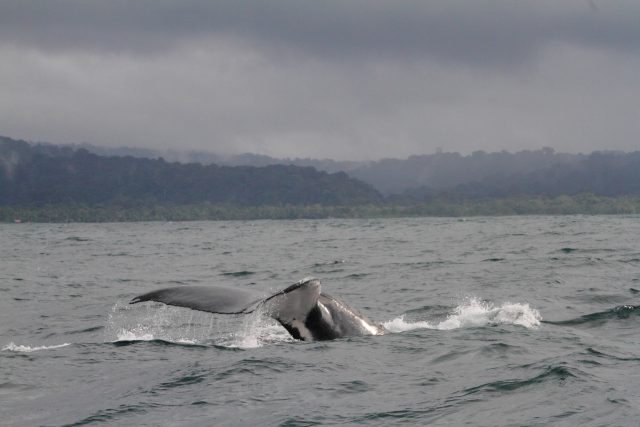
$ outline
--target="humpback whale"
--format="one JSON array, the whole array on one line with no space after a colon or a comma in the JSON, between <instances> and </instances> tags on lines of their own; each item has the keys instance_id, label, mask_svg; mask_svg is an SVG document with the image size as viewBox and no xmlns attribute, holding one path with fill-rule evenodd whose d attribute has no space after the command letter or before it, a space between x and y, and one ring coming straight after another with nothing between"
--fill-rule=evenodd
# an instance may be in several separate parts
<instances>
[{"instance_id":1,"label":"humpback whale","mask_svg":"<svg viewBox=\"0 0 640 427\"><path fill-rule=\"evenodd\" d=\"M321 285L318 279L307 277L281 291L269 296L265 296L252 290L212 286L186 286L167 288L154 291L132 298L130 304L152 301L218 314L248 314L260 309L275 319L296 339L306 341L328 340L345 337L368 335L383 335L387 330L380 324L374 323L342 301L321 291Z\"/></svg>"}]
</instances>

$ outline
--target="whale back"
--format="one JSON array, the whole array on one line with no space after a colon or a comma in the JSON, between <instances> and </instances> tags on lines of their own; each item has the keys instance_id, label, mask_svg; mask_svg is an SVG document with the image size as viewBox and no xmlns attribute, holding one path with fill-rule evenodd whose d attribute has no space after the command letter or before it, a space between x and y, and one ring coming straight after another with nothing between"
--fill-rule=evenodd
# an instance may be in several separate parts
<instances>
[{"instance_id":1,"label":"whale back","mask_svg":"<svg viewBox=\"0 0 640 427\"><path fill-rule=\"evenodd\" d=\"M373 322L356 310L351 307L341 300L328 294L321 294L317 304L324 315L329 318L333 327L336 338L341 337L371 335L382 335L385 331L384 327L380 324Z\"/></svg>"}]
</instances>

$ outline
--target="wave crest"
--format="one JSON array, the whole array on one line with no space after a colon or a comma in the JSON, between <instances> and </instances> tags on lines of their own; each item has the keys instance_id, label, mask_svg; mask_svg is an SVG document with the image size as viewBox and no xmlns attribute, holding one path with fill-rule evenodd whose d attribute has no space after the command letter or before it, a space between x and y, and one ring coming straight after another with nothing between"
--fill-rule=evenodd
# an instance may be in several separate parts
<instances>
[{"instance_id":1,"label":"wave crest","mask_svg":"<svg viewBox=\"0 0 640 427\"><path fill-rule=\"evenodd\" d=\"M404 315L383 323L384 327L391 332L401 332L419 329L426 329L447 330L471 327L508 324L522 326L529 329L538 327L542 318L539 312L527 303L515 303L505 302L498 306L475 297L467 299L467 300L453 309L446 319L439 322L419 321L414 322L406 321Z\"/></svg>"},{"instance_id":2,"label":"wave crest","mask_svg":"<svg viewBox=\"0 0 640 427\"><path fill-rule=\"evenodd\" d=\"M570 326L577 326L581 325L590 326L598 326L606 322L610 321L630 319L634 319L640 316L640 305L621 305L605 311L592 313L571 319L558 321L544 321L547 323L555 325Z\"/></svg>"}]
</instances>

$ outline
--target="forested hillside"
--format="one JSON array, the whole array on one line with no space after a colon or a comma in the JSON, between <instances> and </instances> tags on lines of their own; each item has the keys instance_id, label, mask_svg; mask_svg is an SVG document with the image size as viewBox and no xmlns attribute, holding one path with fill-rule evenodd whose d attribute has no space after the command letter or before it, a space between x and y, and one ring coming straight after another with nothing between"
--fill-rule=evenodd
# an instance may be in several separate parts
<instances>
[{"instance_id":1,"label":"forested hillside","mask_svg":"<svg viewBox=\"0 0 640 427\"><path fill-rule=\"evenodd\" d=\"M224 165L261 166L280 164L311 167L328 172L344 171L352 177L368 183L385 195L401 194L405 197L421 199L432 194L453 193L476 197L501 197L517 195L548 195L575 194L587 192L600 195L613 196L625 194L639 195L640 180L638 176L640 152L627 153L617 152L596 152L589 154L558 153L551 148L521 151L512 153L504 151L491 153L477 151L469 155L446 152L411 156L405 159L383 159L376 161L337 161L329 159L279 159L262 155L248 154L224 156L203 152L156 151L127 148L110 149L86 145L87 150L103 154L124 154L142 157L157 158L163 156L172 160Z\"/></svg>"},{"instance_id":2,"label":"forested hillside","mask_svg":"<svg viewBox=\"0 0 640 427\"><path fill-rule=\"evenodd\" d=\"M25 142L2 138L0 142L0 205L22 205L72 203L137 205L158 203L163 204L223 203L242 206L273 205L344 205L378 203L382 197L371 186L350 177L343 172L331 174L308 167L277 165L262 167L235 167L211 165L169 163L161 159L98 156L85 150L49 145L31 145Z\"/></svg>"},{"instance_id":3,"label":"forested hillside","mask_svg":"<svg viewBox=\"0 0 640 427\"><path fill-rule=\"evenodd\" d=\"M626 153L604 152L595 152L572 163L560 163L534 171L508 174L498 173L486 176L481 180L457 186L456 191L462 194L471 195L475 197L503 197L513 195L541 195L552 197L563 195L573 195L589 193L601 196L613 197L631 195L640 195L640 152Z\"/></svg>"},{"instance_id":4,"label":"forested hillside","mask_svg":"<svg viewBox=\"0 0 640 427\"><path fill-rule=\"evenodd\" d=\"M452 193L473 197L505 197L525 195L537 195L552 196L591 193L604 196L640 195L640 152L625 153L619 152L595 152L588 154L557 153L551 147L538 150L512 153L506 151L491 153L480 151L467 155L456 153L441 153L411 156L406 159L384 159L372 162L336 162L329 160L297 159L280 161L300 165L311 165L322 170L344 170L351 176L368 183L385 195L400 194L421 198L435 194ZM232 158L227 161L252 161L267 164L270 160L264 156L245 155Z\"/></svg>"},{"instance_id":5,"label":"forested hillside","mask_svg":"<svg viewBox=\"0 0 640 427\"><path fill-rule=\"evenodd\" d=\"M587 155L555 153L551 148L535 151L489 153L479 152L466 156L455 153L441 153L425 156L413 156L404 160L390 159L367 163L347 163L320 161L331 167L346 166L352 168L349 173L377 183L378 187L401 188L405 190L383 196L371 186L342 172L330 173L313 168L284 164L264 166L229 166L212 164L168 162L161 157L101 156L82 148L31 143L0 137L0 207L18 206L71 205L119 207L184 206L180 217L192 216L195 208L187 207L206 204L223 208L226 213L210 212L200 217L245 217L233 207L324 206L360 206L358 210L311 209L274 211L266 210L246 215L257 217L299 217L359 215L391 215L395 212L449 213L478 211L486 213L515 212L635 212L636 201L603 199L640 196L640 153L596 152ZM274 159L262 156L246 155L235 159L268 164ZM478 205L478 201L502 200L511 199L515 203ZM431 206L408 210L392 208L425 205ZM562 196L572 199L550 200ZM130 149L120 149L124 152L136 152ZM140 154L152 154L141 149ZM309 159L298 162L314 163ZM584 197L580 195L592 195L597 198Z\"/></svg>"}]
</instances>

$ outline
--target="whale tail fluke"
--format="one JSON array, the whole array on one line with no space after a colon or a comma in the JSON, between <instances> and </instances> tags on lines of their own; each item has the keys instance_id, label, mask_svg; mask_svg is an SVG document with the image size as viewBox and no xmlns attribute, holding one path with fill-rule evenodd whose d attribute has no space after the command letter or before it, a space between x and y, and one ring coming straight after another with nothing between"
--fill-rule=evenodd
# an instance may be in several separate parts
<instances>
[{"instance_id":1,"label":"whale tail fluke","mask_svg":"<svg viewBox=\"0 0 640 427\"><path fill-rule=\"evenodd\" d=\"M224 314L242 314L254 312L265 298L262 294L250 290L226 287L208 286L183 286L162 289L150 292L133 298L129 303L134 304L149 301L153 301L175 306L183 307L206 312Z\"/></svg>"},{"instance_id":2,"label":"whale tail fluke","mask_svg":"<svg viewBox=\"0 0 640 427\"><path fill-rule=\"evenodd\" d=\"M294 338L306 341L327 340L349 336L372 335L382 335L385 331L383 326L372 322L343 302L327 294L321 294L320 280L308 277L268 297L255 291L236 288L201 286L187 286L167 288L154 291L132 298L130 304L152 301L206 312L222 314L244 314L254 312L259 308L279 322Z\"/></svg>"}]
</instances>

